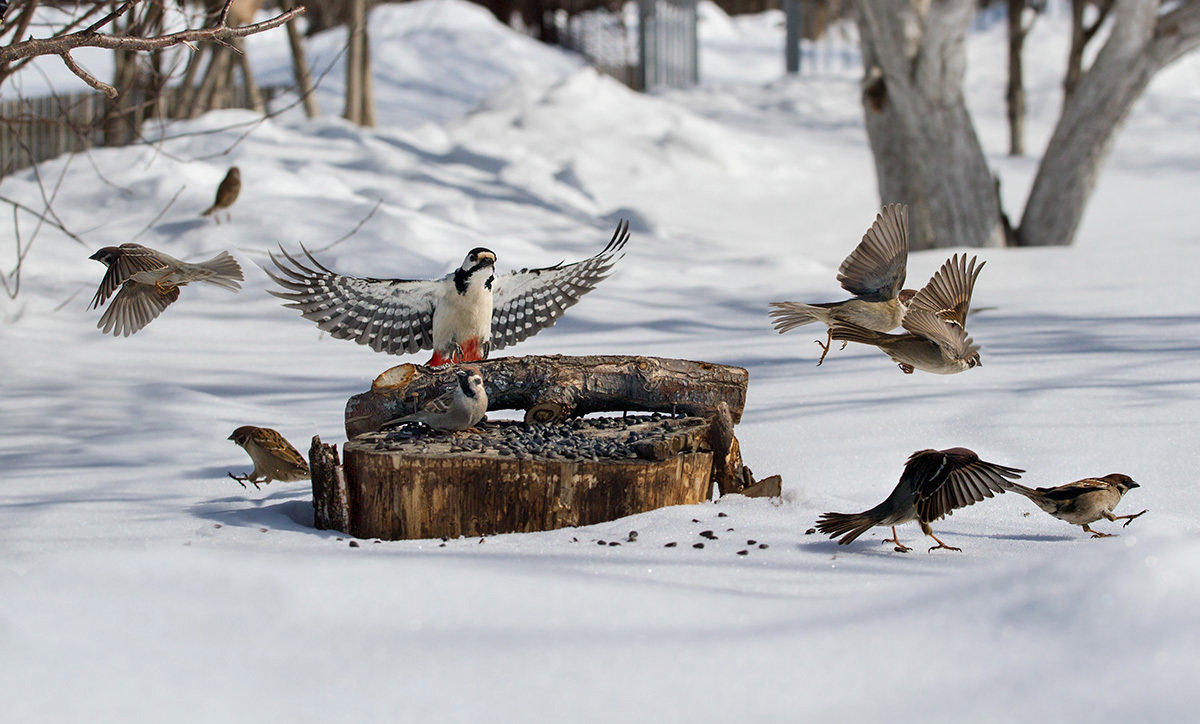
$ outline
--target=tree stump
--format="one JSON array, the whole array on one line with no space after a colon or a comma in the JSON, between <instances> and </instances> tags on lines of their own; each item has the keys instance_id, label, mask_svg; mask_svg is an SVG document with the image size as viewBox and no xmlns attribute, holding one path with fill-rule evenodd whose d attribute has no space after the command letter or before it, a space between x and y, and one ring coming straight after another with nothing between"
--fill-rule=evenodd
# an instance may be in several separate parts
<instances>
[{"instance_id":1,"label":"tree stump","mask_svg":"<svg viewBox=\"0 0 1200 724\"><path fill-rule=\"evenodd\" d=\"M588 525L672 505L696 503L711 499L715 485L722 493L778 491L778 484L759 486L742 460L734 426L744 408L748 376L743 368L650 357L593 356L583 357L548 356L486 360L473 363L482 372L489 398L489 409L525 409L525 421L480 422L480 432L442 432L413 423L390 427L386 425L454 386L452 367L432 368L407 364L391 368L376 378L370 391L351 397L346 408L347 442L339 465L336 450L314 438L311 464L316 525L364 538L399 539L474 536ZM581 418L586 412L630 410L654 414Z\"/></svg>"}]
</instances>

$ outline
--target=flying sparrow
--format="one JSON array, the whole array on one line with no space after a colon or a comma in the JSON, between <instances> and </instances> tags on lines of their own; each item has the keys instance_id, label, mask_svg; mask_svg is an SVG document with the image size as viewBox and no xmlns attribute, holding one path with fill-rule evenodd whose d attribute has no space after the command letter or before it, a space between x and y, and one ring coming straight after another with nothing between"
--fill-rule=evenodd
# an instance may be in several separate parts
<instances>
[{"instance_id":1,"label":"flying sparrow","mask_svg":"<svg viewBox=\"0 0 1200 724\"><path fill-rule=\"evenodd\" d=\"M310 474L308 464L304 458L280 433L273 429L246 425L236 428L228 439L232 440L248 453L254 465L252 472L248 475L238 476L231 472L227 474L244 486L247 481L259 489L260 484L269 484L273 479L286 482L308 479Z\"/></svg>"},{"instance_id":2,"label":"flying sparrow","mask_svg":"<svg viewBox=\"0 0 1200 724\"><path fill-rule=\"evenodd\" d=\"M1127 475L1114 473L1100 478L1087 478L1055 487L1041 487L1034 489L1015 483L1007 483L1004 489L1024 495L1045 512L1072 525L1081 525L1083 530L1092 534L1092 538L1107 537L1113 535L1092 530L1088 525L1102 518L1110 521L1125 520L1124 527L1128 526L1131 521L1149 511L1145 510L1133 515L1114 516L1112 512L1125 493L1140 486Z\"/></svg>"},{"instance_id":3,"label":"flying sparrow","mask_svg":"<svg viewBox=\"0 0 1200 724\"><path fill-rule=\"evenodd\" d=\"M900 324L906 331L901 334L887 334L844 321L834 321L830 326L831 339L875 345L888 354L904 373L911 374L916 369L939 374L953 374L981 365L979 349L965 331L965 322L975 281L985 262L976 265L977 257L972 257L969 263L965 255L956 255L946 261L925 286L912 297Z\"/></svg>"},{"instance_id":4,"label":"flying sparrow","mask_svg":"<svg viewBox=\"0 0 1200 724\"><path fill-rule=\"evenodd\" d=\"M205 216L214 215L214 219L219 223L219 211L228 209L237 199L241 188L241 180L239 167L231 167L219 185L216 193L214 203L201 214ZM231 220L231 215L226 211L227 219Z\"/></svg>"},{"instance_id":5,"label":"flying sparrow","mask_svg":"<svg viewBox=\"0 0 1200 724\"><path fill-rule=\"evenodd\" d=\"M908 207L893 203L882 210L857 246L840 265L837 280L853 297L845 301L815 304L792 302L772 302L771 306L776 308L770 314L779 333L814 322L830 325L836 321L847 322L869 330L887 332L900 325L910 299L917 293L912 289L902 289L905 280L908 251ZM817 365L821 365L830 348L832 337L831 332L824 343L815 341L823 350Z\"/></svg>"},{"instance_id":6,"label":"flying sparrow","mask_svg":"<svg viewBox=\"0 0 1200 724\"><path fill-rule=\"evenodd\" d=\"M335 338L352 340L391 355L433 348L429 366L485 359L491 350L510 346L554 324L561 315L608 274L629 237L627 222L621 222L607 246L592 258L572 263L495 275L496 253L484 248L471 249L459 269L436 281L362 278L340 275L322 265L303 247L311 268L281 249L285 262L270 255L280 274L267 270L268 275L287 291L270 291Z\"/></svg>"},{"instance_id":7,"label":"flying sparrow","mask_svg":"<svg viewBox=\"0 0 1200 724\"><path fill-rule=\"evenodd\" d=\"M1007 479L1020 477L1021 470L983 461L971 450L959 447L940 451L924 450L913 453L907 461L898 484L885 501L869 510L857 514L827 513L821 515L815 527L832 538L841 537L838 544L847 545L874 526L892 526L892 538L883 540L895 544L897 552L912 550L898 541L895 526L916 519L923 532L938 543L929 549L962 550L942 543L932 532L929 523L951 513L955 510L981 501L1005 490L1009 483Z\"/></svg>"},{"instance_id":8,"label":"flying sparrow","mask_svg":"<svg viewBox=\"0 0 1200 724\"><path fill-rule=\"evenodd\" d=\"M106 334L111 331L114 336L129 336L146 326L179 297L179 288L192 282L206 282L237 292L244 277L241 267L225 250L206 262L188 263L136 243L126 243L116 247L104 247L89 257L105 264L108 268L89 308L98 308L116 291L116 295L96 325Z\"/></svg>"},{"instance_id":9,"label":"flying sparrow","mask_svg":"<svg viewBox=\"0 0 1200 724\"><path fill-rule=\"evenodd\" d=\"M455 370L457 384L452 390L430 401L414 413L389 421L386 425L393 425L407 422L419 422L435 429L455 431L470 429L483 418L488 409L488 399L481 374L476 367L464 366Z\"/></svg>"}]
</instances>

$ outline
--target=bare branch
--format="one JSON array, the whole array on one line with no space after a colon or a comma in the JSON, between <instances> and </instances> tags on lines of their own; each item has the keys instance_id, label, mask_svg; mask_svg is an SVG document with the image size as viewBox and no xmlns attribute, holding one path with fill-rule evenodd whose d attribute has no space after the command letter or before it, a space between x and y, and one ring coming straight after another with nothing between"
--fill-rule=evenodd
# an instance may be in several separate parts
<instances>
[{"instance_id":1,"label":"bare branch","mask_svg":"<svg viewBox=\"0 0 1200 724\"><path fill-rule=\"evenodd\" d=\"M0 48L0 65L24 58L41 55L63 55L71 50L81 47L95 47L115 50L136 51L148 51L159 50L186 42L214 41L221 42L236 37L244 37L280 26L305 12L305 6L300 6L267 20L246 26L231 27L221 22L210 28L190 29L164 35L147 38L100 34L89 30L85 30L57 37L31 39Z\"/></svg>"},{"instance_id":2,"label":"bare branch","mask_svg":"<svg viewBox=\"0 0 1200 724\"><path fill-rule=\"evenodd\" d=\"M76 63L71 56L69 52L62 52L61 56L68 69L90 86L102 92L110 99L116 98L119 94L118 90L111 85L103 82L93 76Z\"/></svg>"},{"instance_id":3,"label":"bare branch","mask_svg":"<svg viewBox=\"0 0 1200 724\"><path fill-rule=\"evenodd\" d=\"M186 185L180 187L180 188L163 208L151 221L147 223L145 227L128 240L135 241L147 231L151 229L156 222L160 220L177 200L182 193L186 189Z\"/></svg>"}]
</instances>

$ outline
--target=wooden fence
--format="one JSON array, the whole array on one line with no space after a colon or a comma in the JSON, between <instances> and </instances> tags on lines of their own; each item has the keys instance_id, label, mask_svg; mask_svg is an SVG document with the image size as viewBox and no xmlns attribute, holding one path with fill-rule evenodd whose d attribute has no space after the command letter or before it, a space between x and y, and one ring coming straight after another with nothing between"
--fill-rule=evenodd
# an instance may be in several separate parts
<instances>
[{"instance_id":1,"label":"wooden fence","mask_svg":"<svg viewBox=\"0 0 1200 724\"><path fill-rule=\"evenodd\" d=\"M103 145L119 145L137 140L142 123L153 118L175 119L190 116L188 99L182 88L170 87L150 103L135 96L117 112L103 94L92 92L34 98L0 100L0 177L66 153L72 153ZM243 86L235 86L223 100L222 106L229 108L265 108L278 95L289 88L281 86L260 88L261 102L256 104Z\"/></svg>"}]
</instances>

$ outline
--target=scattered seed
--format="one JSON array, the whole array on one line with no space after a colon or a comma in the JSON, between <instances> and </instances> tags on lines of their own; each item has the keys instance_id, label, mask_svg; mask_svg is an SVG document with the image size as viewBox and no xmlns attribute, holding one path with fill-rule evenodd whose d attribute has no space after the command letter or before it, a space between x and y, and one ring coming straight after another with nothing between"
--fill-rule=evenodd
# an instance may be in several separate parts
<instances>
[{"instance_id":1,"label":"scattered seed","mask_svg":"<svg viewBox=\"0 0 1200 724\"><path fill-rule=\"evenodd\" d=\"M816 533L817 531L815 527L814 528L810 528L805 531L805 535L811 535Z\"/></svg>"},{"instance_id":2,"label":"scattered seed","mask_svg":"<svg viewBox=\"0 0 1200 724\"><path fill-rule=\"evenodd\" d=\"M759 550L760 549L765 549L769 548L769 545L765 543L762 543L758 545Z\"/></svg>"},{"instance_id":3,"label":"scattered seed","mask_svg":"<svg viewBox=\"0 0 1200 724\"><path fill-rule=\"evenodd\" d=\"M360 547L360 545L357 540L353 540L349 541L349 547Z\"/></svg>"},{"instance_id":4,"label":"scattered seed","mask_svg":"<svg viewBox=\"0 0 1200 724\"><path fill-rule=\"evenodd\" d=\"M718 512L718 517L728 517L726 512Z\"/></svg>"},{"instance_id":5,"label":"scattered seed","mask_svg":"<svg viewBox=\"0 0 1200 724\"><path fill-rule=\"evenodd\" d=\"M218 523L216 523L212 526L215 528L222 528L222 525Z\"/></svg>"},{"instance_id":6,"label":"scattered seed","mask_svg":"<svg viewBox=\"0 0 1200 724\"><path fill-rule=\"evenodd\" d=\"M677 542L672 541L665 544L664 547L675 547L677 546Z\"/></svg>"},{"instance_id":7,"label":"scattered seed","mask_svg":"<svg viewBox=\"0 0 1200 724\"><path fill-rule=\"evenodd\" d=\"M699 533L700 536L711 540L715 540L718 538L712 530L707 530Z\"/></svg>"},{"instance_id":8,"label":"scattered seed","mask_svg":"<svg viewBox=\"0 0 1200 724\"><path fill-rule=\"evenodd\" d=\"M737 551L737 555L744 556L748 554L748 550L741 550Z\"/></svg>"},{"instance_id":9,"label":"scattered seed","mask_svg":"<svg viewBox=\"0 0 1200 724\"><path fill-rule=\"evenodd\" d=\"M693 544L693 548L700 549L704 548L704 543L700 542Z\"/></svg>"},{"instance_id":10,"label":"scattered seed","mask_svg":"<svg viewBox=\"0 0 1200 724\"><path fill-rule=\"evenodd\" d=\"M598 539L597 544L603 546L607 545L607 542L604 540L599 540Z\"/></svg>"},{"instance_id":11,"label":"scattered seed","mask_svg":"<svg viewBox=\"0 0 1200 724\"><path fill-rule=\"evenodd\" d=\"M609 546L617 546L622 545L617 541L613 541L608 543Z\"/></svg>"},{"instance_id":12,"label":"scattered seed","mask_svg":"<svg viewBox=\"0 0 1200 724\"><path fill-rule=\"evenodd\" d=\"M627 539L627 542L635 542L638 537L638 533L635 529L629 532Z\"/></svg>"}]
</instances>

